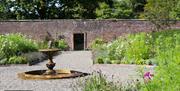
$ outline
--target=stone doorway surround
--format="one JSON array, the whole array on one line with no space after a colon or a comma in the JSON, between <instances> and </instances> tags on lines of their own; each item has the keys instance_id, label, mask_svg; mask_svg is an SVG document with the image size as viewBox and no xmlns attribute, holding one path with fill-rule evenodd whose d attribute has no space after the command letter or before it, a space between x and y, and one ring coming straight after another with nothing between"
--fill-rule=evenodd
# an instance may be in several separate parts
<instances>
[{"instance_id":1,"label":"stone doorway surround","mask_svg":"<svg viewBox=\"0 0 180 91\"><path fill-rule=\"evenodd\" d=\"M72 46L73 50L85 50L87 47L87 33L77 32L79 33L73 33L72 38L72 43L73 41Z\"/></svg>"}]
</instances>

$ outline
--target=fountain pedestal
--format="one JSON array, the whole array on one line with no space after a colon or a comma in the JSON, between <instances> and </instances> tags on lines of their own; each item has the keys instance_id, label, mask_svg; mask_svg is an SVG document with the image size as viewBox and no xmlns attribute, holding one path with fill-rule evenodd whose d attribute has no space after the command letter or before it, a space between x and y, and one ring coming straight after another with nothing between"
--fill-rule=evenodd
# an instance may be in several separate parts
<instances>
[{"instance_id":1,"label":"fountain pedestal","mask_svg":"<svg viewBox=\"0 0 180 91\"><path fill-rule=\"evenodd\" d=\"M51 75L56 74L56 71L52 69L55 67L55 63L53 61L53 55L59 51L61 50L57 49L42 49L40 50L39 51L47 55L48 57L48 63L46 65L48 69L49 70L45 70L47 71L43 74L47 75Z\"/></svg>"},{"instance_id":2,"label":"fountain pedestal","mask_svg":"<svg viewBox=\"0 0 180 91\"><path fill-rule=\"evenodd\" d=\"M56 72L57 71L53 70L53 68L55 65L55 63L47 63L46 66L48 67L48 71L47 69L45 73L44 72L45 75L56 74Z\"/></svg>"}]
</instances>

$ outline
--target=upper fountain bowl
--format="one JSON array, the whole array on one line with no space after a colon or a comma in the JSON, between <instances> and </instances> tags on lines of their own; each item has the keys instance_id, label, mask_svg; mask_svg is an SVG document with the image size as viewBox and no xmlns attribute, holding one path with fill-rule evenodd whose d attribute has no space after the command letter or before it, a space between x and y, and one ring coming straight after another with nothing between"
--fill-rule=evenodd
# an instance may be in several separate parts
<instances>
[{"instance_id":1,"label":"upper fountain bowl","mask_svg":"<svg viewBox=\"0 0 180 91\"><path fill-rule=\"evenodd\" d=\"M43 52L47 52L47 51L51 52L55 52L60 51L60 49L54 48L50 48L48 49L40 49L39 51Z\"/></svg>"},{"instance_id":2,"label":"upper fountain bowl","mask_svg":"<svg viewBox=\"0 0 180 91\"><path fill-rule=\"evenodd\" d=\"M49 56L49 55L52 56L58 52L59 50L60 52L60 49L54 48L50 49L40 49L39 51Z\"/></svg>"},{"instance_id":3,"label":"upper fountain bowl","mask_svg":"<svg viewBox=\"0 0 180 91\"><path fill-rule=\"evenodd\" d=\"M60 49L54 48L50 48L48 49L40 49L39 51L44 53L47 52L56 52L60 51Z\"/></svg>"}]
</instances>

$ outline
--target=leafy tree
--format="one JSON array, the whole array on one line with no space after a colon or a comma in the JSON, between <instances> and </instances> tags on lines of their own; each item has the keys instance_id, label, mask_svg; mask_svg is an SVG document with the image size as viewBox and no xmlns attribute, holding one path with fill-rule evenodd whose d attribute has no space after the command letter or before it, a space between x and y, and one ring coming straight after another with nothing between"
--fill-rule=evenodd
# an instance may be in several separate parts
<instances>
[{"instance_id":1,"label":"leafy tree","mask_svg":"<svg viewBox=\"0 0 180 91\"><path fill-rule=\"evenodd\" d=\"M100 3L100 6L97 10L96 8L96 12L97 18L104 19L113 18L112 15L112 10L108 4L104 3Z\"/></svg>"},{"instance_id":2,"label":"leafy tree","mask_svg":"<svg viewBox=\"0 0 180 91\"><path fill-rule=\"evenodd\" d=\"M85 19L106 18L123 18L127 19L132 18L136 18L140 15L138 14L143 11L143 8L146 0L0 0L0 19Z\"/></svg>"},{"instance_id":3,"label":"leafy tree","mask_svg":"<svg viewBox=\"0 0 180 91\"><path fill-rule=\"evenodd\" d=\"M175 7L173 7L173 8L170 15L172 16L170 17L173 17L178 20L180 20L180 1L176 2L178 3L174 2L176 3Z\"/></svg>"},{"instance_id":4,"label":"leafy tree","mask_svg":"<svg viewBox=\"0 0 180 91\"><path fill-rule=\"evenodd\" d=\"M45 2L44 0L2 0L1 7L2 5L4 9L1 14L6 13L4 14L8 14L8 16L5 16L5 19L44 19L46 15L46 11L45 13L46 9Z\"/></svg>"},{"instance_id":5,"label":"leafy tree","mask_svg":"<svg viewBox=\"0 0 180 91\"><path fill-rule=\"evenodd\" d=\"M123 0L121 1L115 1L114 0L113 5L112 7L106 3L103 3L105 2L99 4L99 8L96 9L96 12L97 18L102 19L114 18L119 19L125 19L134 18L133 11L131 7L129 6L128 2L127 2Z\"/></svg>"},{"instance_id":6,"label":"leafy tree","mask_svg":"<svg viewBox=\"0 0 180 91\"><path fill-rule=\"evenodd\" d=\"M10 11L10 9L7 9L11 6L6 2L4 1L6 0L1 0L0 3L0 19L2 20L3 19L7 19L13 16L13 15Z\"/></svg>"},{"instance_id":7,"label":"leafy tree","mask_svg":"<svg viewBox=\"0 0 180 91\"><path fill-rule=\"evenodd\" d=\"M129 0L128 2L130 5L132 9L135 16L135 18L139 18L139 16L143 11L144 13L144 7L147 2L147 0Z\"/></svg>"},{"instance_id":8,"label":"leafy tree","mask_svg":"<svg viewBox=\"0 0 180 91\"><path fill-rule=\"evenodd\" d=\"M1 4L4 2L0 1L0 20L1 19L6 18L4 16L4 12L2 12L6 10L5 9L4 7L6 6L2 5Z\"/></svg>"},{"instance_id":9,"label":"leafy tree","mask_svg":"<svg viewBox=\"0 0 180 91\"><path fill-rule=\"evenodd\" d=\"M107 2L111 0L1 0L0 3L0 14L1 16L2 14L1 19L66 19L88 18L96 18L95 10L98 6L98 3L101 2ZM8 14L6 15L3 14Z\"/></svg>"},{"instance_id":10,"label":"leafy tree","mask_svg":"<svg viewBox=\"0 0 180 91\"><path fill-rule=\"evenodd\" d=\"M178 8L179 8L177 3L180 2L179 0L147 0L148 3L146 4L144 10L145 8L145 12L140 16L142 17L149 20L155 25L156 29L157 30L165 28L169 26L170 24L175 23L175 21L178 17L178 12L179 14Z\"/></svg>"},{"instance_id":11,"label":"leafy tree","mask_svg":"<svg viewBox=\"0 0 180 91\"><path fill-rule=\"evenodd\" d=\"M62 11L62 18L69 18L67 19L72 18L81 18L85 19L83 18L89 19L89 18L93 19L96 18L95 12L94 12L95 10L98 6L98 2L102 2L105 0L61 0L62 6L61 5Z\"/></svg>"}]
</instances>

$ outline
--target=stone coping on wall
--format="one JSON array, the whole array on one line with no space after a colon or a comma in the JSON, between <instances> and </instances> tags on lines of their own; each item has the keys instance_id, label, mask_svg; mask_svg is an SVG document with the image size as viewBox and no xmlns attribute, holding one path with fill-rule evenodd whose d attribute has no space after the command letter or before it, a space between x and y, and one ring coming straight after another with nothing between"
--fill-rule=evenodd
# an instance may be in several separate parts
<instances>
[{"instance_id":1,"label":"stone coping on wall","mask_svg":"<svg viewBox=\"0 0 180 91\"><path fill-rule=\"evenodd\" d=\"M24 19L26 20L0 20L0 22L45 22L58 21L73 21L71 20L76 21L148 21L150 20L142 19L41 19L43 20L39 19L31 19L33 20L29 19L30 20L26 19L28 20Z\"/></svg>"},{"instance_id":2,"label":"stone coping on wall","mask_svg":"<svg viewBox=\"0 0 180 91\"><path fill-rule=\"evenodd\" d=\"M114 22L123 21L144 21L149 22L149 20L143 19L35 19L29 20L31 19L27 20L29 19L25 20L0 20L0 22L47 22L62 21L74 21L78 22L87 21L92 21L97 22L98 21L100 22L103 21L101 22L106 21ZM177 20L175 21L179 23L180 21L180 20Z\"/></svg>"}]
</instances>

